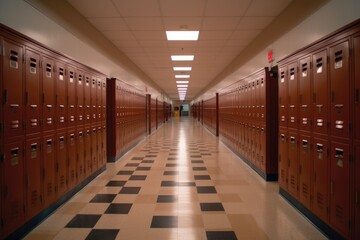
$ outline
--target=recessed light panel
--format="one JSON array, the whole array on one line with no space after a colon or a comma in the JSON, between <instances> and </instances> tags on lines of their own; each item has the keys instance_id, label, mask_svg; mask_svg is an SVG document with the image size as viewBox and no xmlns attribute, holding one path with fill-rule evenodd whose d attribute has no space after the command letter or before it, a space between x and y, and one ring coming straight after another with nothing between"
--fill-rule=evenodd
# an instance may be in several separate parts
<instances>
[{"instance_id":1,"label":"recessed light panel","mask_svg":"<svg viewBox=\"0 0 360 240\"><path fill-rule=\"evenodd\" d=\"M191 71L192 69L192 67L173 67L173 70L176 71Z\"/></svg>"},{"instance_id":2,"label":"recessed light panel","mask_svg":"<svg viewBox=\"0 0 360 240\"><path fill-rule=\"evenodd\" d=\"M194 55L172 55L171 57L172 61L193 61L194 59Z\"/></svg>"},{"instance_id":3,"label":"recessed light panel","mask_svg":"<svg viewBox=\"0 0 360 240\"><path fill-rule=\"evenodd\" d=\"M172 41L194 41L198 40L199 32L200 31L166 31L167 40Z\"/></svg>"},{"instance_id":4,"label":"recessed light panel","mask_svg":"<svg viewBox=\"0 0 360 240\"><path fill-rule=\"evenodd\" d=\"M175 78L190 78L190 75L175 75Z\"/></svg>"},{"instance_id":5,"label":"recessed light panel","mask_svg":"<svg viewBox=\"0 0 360 240\"><path fill-rule=\"evenodd\" d=\"M188 84L190 82L188 81L176 81L177 84Z\"/></svg>"},{"instance_id":6,"label":"recessed light panel","mask_svg":"<svg viewBox=\"0 0 360 240\"><path fill-rule=\"evenodd\" d=\"M178 89L180 86L180 88L184 87L188 87L188 85L177 85Z\"/></svg>"}]
</instances>

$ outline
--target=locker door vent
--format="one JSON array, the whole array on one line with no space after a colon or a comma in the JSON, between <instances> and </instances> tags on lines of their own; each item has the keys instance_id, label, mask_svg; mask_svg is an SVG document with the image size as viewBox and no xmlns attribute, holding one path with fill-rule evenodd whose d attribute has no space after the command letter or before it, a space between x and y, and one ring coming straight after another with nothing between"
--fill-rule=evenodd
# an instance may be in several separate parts
<instances>
[{"instance_id":1,"label":"locker door vent","mask_svg":"<svg viewBox=\"0 0 360 240\"><path fill-rule=\"evenodd\" d=\"M341 50L336 52L335 51L335 56L334 69L337 69L342 68L343 64L343 51Z\"/></svg>"},{"instance_id":2,"label":"locker door vent","mask_svg":"<svg viewBox=\"0 0 360 240\"><path fill-rule=\"evenodd\" d=\"M320 207L322 209L326 208L325 207L324 195L320 192L317 192L316 197L316 202L319 208Z\"/></svg>"},{"instance_id":3,"label":"locker door vent","mask_svg":"<svg viewBox=\"0 0 360 240\"><path fill-rule=\"evenodd\" d=\"M18 61L19 55L18 57L18 52L14 51L15 50L10 50L10 66L11 68L18 69L19 65L18 66Z\"/></svg>"},{"instance_id":4,"label":"locker door vent","mask_svg":"<svg viewBox=\"0 0 360 240\"><path fill-rule=\"evenodd\" d=\"M316 60L316 72L317 74L322 73L323 69L323 58L320 58Z\"/></svg>"},{"instance_id":5,"label":"locker door vent","mask_svg":"<svg viewBox=\"0 0 360 240\"><path fill-rule=\"evenodd\" d=\"M344 211L343 207L337 204L336 203L335 210L335 215L338 222L343 223L344 223L345 220L344 215Z\"/></svg>"},{"instance_id":6,"label":"locker door vent","mask_svg":"<svg viewBox=\"0 0 360 240\"><path fill-rule=\"evenodd\" d=\"M30 58L30 73L32 74L36 74L37 64L37 63L36 59L32 58Z\"/></svg>"},{"instance_id":7,"label":"locker door vent","mask_svg":"<svg viewBox=\"0 0 360 240\"><path fill-rule=\"evenodd\" d=\"M31 203L32 205L36 205L38 201L38 192L39 191L35 190L31 192Z\"/></svg>"}]
</instances>

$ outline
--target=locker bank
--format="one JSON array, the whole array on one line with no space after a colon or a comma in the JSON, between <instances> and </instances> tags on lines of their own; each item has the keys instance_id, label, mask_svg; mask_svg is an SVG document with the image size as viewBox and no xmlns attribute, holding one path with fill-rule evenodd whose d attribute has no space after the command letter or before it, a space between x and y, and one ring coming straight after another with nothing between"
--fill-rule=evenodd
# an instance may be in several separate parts
<instances>
[{"instance_id":1,"label":"locker bank","mask_svg":"<svg viewBox=\"0 0 360 240\"><path fill-rule=\"evenodd\" d=\"M104 0L68 0L54 1L32 0L0 0L0 220L0 239L225 239L360 239L360 111L359 100L360 78L360 1L318 0L314 1L290 0ZM190 106L190 115L174 114L175 106ZM173 33L188 34L173 37Z\"/></svg>"}]
</instances>

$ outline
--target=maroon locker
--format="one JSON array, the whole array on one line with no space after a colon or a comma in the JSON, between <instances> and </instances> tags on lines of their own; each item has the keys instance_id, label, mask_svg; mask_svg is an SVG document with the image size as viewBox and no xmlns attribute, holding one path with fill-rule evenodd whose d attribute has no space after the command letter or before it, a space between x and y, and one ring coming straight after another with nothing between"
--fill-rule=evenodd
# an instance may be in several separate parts
<instances>
[{"instance_id":1,"label":"maroon locker","mask_svg":"<svg viewBox=\"0 0 360 240\"><path fill-rule=\"evenodd\" d=\"M43 151L42 152L43 156L42 161L43 171L42 175L43 175L44 197L44 204L46 208L48 206L55 201L56 197L56 163L55 159L56 153L55 143L55 139L53 135L47 135L49 136L44 136L42 140Z\"/></svg>"},{"instance_id":2,"label":"maroon locker","mask_svg":"<svg viewBox=\"0 0 360 240\"><path fill-rule=\"evenodd\" d=\"M310 66L311 62L311 57L307 57L300 60L299 63L300 72L299 73L299 129L303 131L311 131L312 104L311 99L311 70Z\"/></svg>"},{"instance_id":3,"label":"maroon locker","mask_svg":"<svg viewBox=\"0 0 360 240\"><path fill-rule=\"evenodd\" d=\"M355 225L353 226L360 226L360 173L360 145L358 142L355 146L355 191ZM359 227L355 227L355 239L360 239L360 229Z\"/></svg>"},{"instance_id":4,"label":"maroon locker","mask_svg":"<svg viewBox=\"0 0 360 240\"><path fill-rule=\"evenodd\" d=\"M328 83L327 52L326 50L322 50L318 52L313 54L312 62L313 62L312 72L313 80L313 122L313 130L315 133L328 134L328 123L329 119L328 110L329 109L328 104Z\"/></svg>"},{"instance_id":5,"label":"maroon locker","mask_svg":"<svg viewBox=\"0 0 360 240\"><path fill-rule=\"evenodd\" d=\"M32 139L26 140L25 147L25 169L26 175L25 179L26 186L25 184L26 194L26 215L27 219L31 219L33 217L41 211L43 207L43 201L42 188L43 184L42 177L42 167L41 160L42 156L41 141L40 137Z\"/></svg>"},{"instance_id":6,"label":"maroon locker","mask_svg":"<svg viewBox=\"0 0 360 240\"><path fill-rule=\"evenodd\" d=\"M323 139L315 138L313 140L313 175L313 196L312 209L315 214L325 222L328 222L328 218L329 214L328 215L329 197L329 169L330 165L329 156L329 148L328 141Z\"/></svg>"},{"instance_id":7,"label":"maroon locker","mask_svg":"<svg viewBox=\"0 0 360 240\"><path fill-rule=\"evenodd\" d=\"M75 127L77 122L76 115L76 108L77 110L76 103L76 81L77 83L76 76L76 72L75 68L68 66L67 69L67 75L68 73L67 81L68 79L67 86L67 107L68 105L67 114L67 126L70 127Z\"/></svg>"},{"instance_id":8,"label":"maroon locker","mask_svg":"<svg viewBox=\"0 0 360 240\"><path fill-rule=\"evenodd\" d=\"M107 128L106 130L106 125L107 124L103 123L102 128L102 139L101 143L102 159L102 165L105 165L107 160L107 155L106 134Z\"/></svg>"},{"instance_id":9,"label":"maroon locker","mask_svg":"<svg viewBox=\"0 0 360 240\"><path fill-rule=\"evenodd\" d=\"M101 100L102 110L101 115L102 113L101 117L101 121L103 122L106 122L106 80L105 78L102 82L102 87Z\"/></svg>"},{"instance_id":10,"label":"maroon locker","mask_svg":"<svg viewBox=\"0 0 360 240\"><path fill-rule=\"evenodd\" d=\"M288 143L288 191L296 198L298 198L298 191L299 163L299 147L298 149L299 142L297 133L291 132L289 132Z\"/></svg>"},{"instance_id":11,"label":"maroon locker","mask_svg":"<svg viewBox=\"0 0 360 240\"><path fill-rule=\"evenodd\" d=\"M86 167L85 160L85 137L83 129L79 130L78 128L77 139L77 176L78 182L80 182L85 179L85 165Z\"/></svg>"},{"instance_id":12,"label":"maroon locker","mask_svg":"<svg viewBox=\"0 0 360 240\"><path fill-rule=\"evenodd\" d=\"M300 135L299 138L299 194L299 201L308 209L312 208L311 207L311 190L312 182L311 175L313 171L312 160L312 154L311 145L312 147L311 139L309 135Z\"/></svg>"},{"instance_id":13,"label":"maroon locker","mask_svg":"<svg viewBox=\"0 0 360 240\"><path fill-rule=\"evenodd\" d=\"M85 146L84 144L85 149L84 153L85 161L85 175L86 177L90 176L92 172L91 151L91 128L86 128L85 131Z\"/></svg>"},{"instance_id":14,"label":"maroon locker","mask_svg":"<svg viewBox=\"0 0 360 240\"><path fill-rule=\"evenodd\" d=\"M55 71L56 77L56 87L55 85L56 93L56 97L55 95L56 103L56 125L57 129L62 129L66 128L66 121L67 99L66 84L67 80L65 65L62 63L57 62L56 65L56 73Z\"/></svg>"},{"instance_id":15,"label":"maroon locker","mask_svg":"<svg viewBox=\"0 0 360 240\"><path fill-rule=\"evenodd\" d=\"M266 119L266 86L266 82L264 78L264 76L262 76L260 80L260 97L259 95L260 101L259 100L260 108L260 118L261 122L265 123Z\"/></svg>"},{"instance_id":16,"label":"maroon locker","mask_svg":"<svg viewBox=\"0 0 360 240\"><path fill-rule=\"evenodd\" d=\"M40 76L41 74L39 69L40 55L37 53L29 49L26 49L26 53L25 82L25 94L26 114L25 112L26 129L25 127L26 134L30 134L39 133L41 130L40 122L41 118L41 102L42 104L41 97L41 85Z\"/></svg>"},{"instance_id":17,"label":"maroon locker","mask_svg":"<svg viewBox=\"0 0 360 240\"><path fill-rule=\"evenodd\" d=\"M1 195L1 199L3 203L3 217L2 215L4 230L4 234L6 235L22 225L25 219L24 211L25 209L24 182L24 166L23 145L21 141L5 144L4 149L3 174L5 175L3 176L4 184L3 182L4 191Z\"/></svg>"},{"instance_id":18,"label":"maroon locker","mask_svg":"<svg viewBox=\"0 0 360 240\"><path fill-rule=\"evenodd\" d=\"M7 40L3 40L3 49L5 49L4 55L3 68L3 103L4 125L4 139L7 139L21 135L23 131L22 125L23 121L23 115L22 117L23 107L23 47Z\"/></svg>"},{"instance_id":19,"label":"maroon locker","mask_svg":"<svg viewBox=\"0 0 360 240\"><path fill-rule=\"evenodd\" d=\"M98 99L97 92L97 79L94 77L91 78L91 83L90 104L91 108L90 111L91 123L95 123L97 120L97 97Z\"/></svg>"},{"instance_id":20,"label":"maroon locker","mask_svg":"<svg viewBox=\"0 0 360 240\"><path fill-rule=\"evenodd\" d=\"M288 82L287 71L286 67L283 67L279 69L280 74L279 75L278 94L279 94L278 98L279 106L279 121L279 126L284 127L286 127L288 123Z\"/></svg>"},{"instance_id":21,"label":"maroon locker","mask_svg":"<svg viewBox=\"0 0 360 240\"><path fill-rule=\"evenodd\" d=\"M269 159L266 159L266 151L267 146L266 141L266 127L267 126L263 125L261 126L260 127L260 137L259 154L260 168L264 173L267 172L266 167L266 161L269 161Z\"/></svg>"},{"instance_id":22,"label":"maroon locker","mask_svg":"<svg viewBox=\"0 0 360 240\"><path fill-rule=\"evenodd\" d=\"M350 87L349 46L349 41L344 41L330 48L330 61L329 65L330 69L331 102L331 136L349 138L350 134L350 104L349 99Z\"/></svg>"},{"instance_id":23,"label":"maroon locker","mask_svg":"<svg viewBox=\"0 0 360 240\"><path fill-rule=\"evenodd\" d=\"M289 64L288 67L288 102L289 100L288 105L289 106L288 113L288 126L289 128L298 129L298 124L299 120L298 115L299 106L298 95L298 64L296 61L295 63Z\"/></svg>"},{"instance_id":24,"label":"maroon locker","mask_svg":"<svg viewBox=\"0 0 360 240\"><path fill-rule=\"evenodd\" d=\"M98 166L98 147L97 132L97 128L95 125L91 130L91 156L92 172L95 172L97 170Z\"/></svg>"},{"instance_id":25,"label":"maroon locker","mask_svg":"<svg viewBox=\"0 0 360 240\"><path fill-rule=\"evenodd\" d=\"M76 101L77 107L76 111L77 117L76 116L77 125L81 125L84 124L85 120L85 111L84 94L85 78L83 72L78 72L77 75L76 94Z\"/></svg>"},{"instance_id":26,"label":"maroon locker","mask_svg":"<svg viewBox=\"0 0 360 240\"><path fill-rule=\"evenodd\" d=\"M57 179L57 193L59 197L64 195L63 194L67 191L67 147L66 138L66 134L65 132L63 133L58 133L56 136L56 159Z\"/></svg>"},{"instance_id":27,"label":"maroon locker","mask_svg":"<svg viewBox=\"0 0 360 240\"><path fill-rule=\"evenodd\" d=\"M355 65L354 69L355 75L354 74L355 80L355 119L354 123L355 131L355 139L360 140L360 123L359 125L360 119L360 69L360 36L358 36L353 39L354 49L354 65Z\"/></svg>"},{"instance_id":28,"label":"maroon locker","mask_svg":"<svg viewBox=\"0 0 360 240\"><path fill-rule=\"evenodd\" d=\"M288 188L288 142L288 135L286 131L286 129L280 129L279 132L279 142L278 147L279 145L278 160L279 176L278 183L279 181L279 186L285 190L289 189Z\"/></svg>"},{"instance_id":29,"label":"maroon locker","mask_svg":"<svg viewBox=\"0 0 360 240\"><path fill-rule=\"evenodd\" d=\"M68 130L67 138L68 140L67 145L68 159L68 177L67 175L68 183L68 188L71 189L76 185L77 181L77 148L76 131L77 130L73 129L72 130Z\"/></svg>"},{"instance_id":30,"label":"maroon locker","mask_svg":"<svg viewBox=\"0 0 360 240\"><path fill-rule=\"evenodd\" d=\"M350 147L348 143L342 143L333 141L331 142L330 159L330 223L334 228L348 238L349 234L350 210L350 188L350 166L349 162L350 154Z\"/></svg>"},{"instance_id":31,"label":"maroon locker","mask_svg":"<svg viewBox=\"0 0 360 240\"><path fill-rule=\"evenodd\" d=\"M97 79L97 93L96 97L97 96L96 100L97 112L97 116L96 121L99 122L102 120L102 81L101 79Z\"/></svg>"},{"instance_id":32,"label":"maroon locker","mask_svg":"<svg viewBox=\"0 0 360 240\"><path fill-rule=\"evenodd\" d=\"M91 123L91 79L89 76L85 75L84 95L84 104L85 110L84 108L85 119L85 123Z\"/></svg>"},{"instance_id":33,"label":"maroon locker","mask_svg":"<svg viewBox=\"0 0 360 240\"><path fill-rule=\"evenodd\" d=\"M43 107L42 111L43 117L42 123L43 131L45 131L54 130L55 126L55 74L54 76L55 63L53 59L47 57L43 57L42 61L42 65L43 71L42 69L43 99Z\"/></svg>"},{"instance_id":34,"label":"maroon locker","mask_svg":"<svg viewBox=\"0 0 360 240\"><path fill-rule=\"evenodd\" d=\"M103 155L102 146L102 126L100 125L98 125L97 130L97 165L98 167L96 168L99 168L103 166L103 158L102 153Z\"/></svg>"}]
</instances>

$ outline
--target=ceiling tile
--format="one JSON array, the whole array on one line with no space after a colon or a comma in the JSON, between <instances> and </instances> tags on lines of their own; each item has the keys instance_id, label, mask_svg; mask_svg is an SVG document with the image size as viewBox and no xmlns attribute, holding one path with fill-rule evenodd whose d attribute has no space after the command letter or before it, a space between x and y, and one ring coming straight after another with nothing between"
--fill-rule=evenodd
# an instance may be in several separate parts
<instances>
[{"instance_id":1,"label":"ceiling tile","mask_svg":"<svg viewBox=\"0 0 360 240\"><path fill-rule=\"evenodd\" d=\"M262 31L258 30L237 30L232 34L231 39L242 39L246 40L253 39Z\"/></svg>"},{"instance_id":2,"label":"ceiling tile","mask_svg":"<svg viewBox=\"0 0 360 240\"><path fill-rule=\"evenodd\" d=\"M239 17L205 17L203 20L203 24L201 30L235 30L241 18Z\"/></svg>"},{"instance_id":3,"label":"ceiling tile","mask_svg":"<svg viewBox=\"0 0 360 240\"><path fill-rule=\"evenodd\" d=\"M164 28L163 29L162 19L159 17L127 17L123 19L127 24L131 30L143 30L147 31L154 30L163 30Z\"/></svg>"},{"instance_id":4,"label":"ceiling tile","mask_svg":"<svg viewBox=\"0 0 360 240\"><path fill-rule=\"evenodd\" d=\"M167 41L163 41L149 40L147 41L139 40L139 44L144 47L167 47L168 43Z\"/></svg>"},{"instance_id":5,"label":"ceiling tile","mask_svg":"<svg viewBox=\"0 0 360 240\"><path fill-rule=\"evenodd\" d=\"M105 0L101 1L95 0L68 0L69 3L75 8L84 16L88 18L91 17L120 17L120 14L118 13L111 0Z\"/></svg>"},{"instance_id":6,"label":"ceiling tile","mask_svg":"<svg viewBox=\"0 0 360 240\"><path fill-rule=\"evenodd\" d=\"M160 9L158 4L158 0L145 0L147 1L141 0L113 0L114 3L119 11L123 17L127 17L131 16L133 17L156 16L161 16Z\"/></svg>"},{"instance_id":7,"label":"ceiling tile","mask_svg":"<svg viewBox=\"0 0 360 240\"><path fill-rule=\"evenodd\" d=\"M199 40L218 40L225 40L229 39L233 32L234 31L202 31L199 35Z\"/></svg>"},{"instance_id":8,"label":"ceiling tile","mask_svg":"<svg viewBox=\"0 0 360 240\"><path fill-rule=\"evenodd\" d=\"M290 4L292 0L265 0L267 1L261 0L252 0L252 2L250 6L247 10L245 16L276 16L284 10L284 8Z\"/></svg>"},{"instance_id":9,"label":"ceiling tile","mask_svg":"<svg viewBox=\"0 0 360 240\"><path fill-rule=\"evenodd\" d=\"M180 29L185 28L188 30L200 30L202 22L202 18L200 17L164 17L163 20L165 30L182 30Z\"/></svg>"},{"instance_id":10,"label":"ceiling tile","mask_svg":"<svg viewBox=\"0 0 360 240\"><path fill-rule=\"evenodd\" d=\"M243 17L240 22L237 29L239 30L258 29L263 29L265 28L273 21L274 17Z\"/></svg>"},{"instance_id":11,"label":"ceiling tile","mask_svg":"<svg viewBox=\"0 0 360 240\"><path fill-rule=\"evenodd\" d=\"M88 22L89 20L98 30L103 31L119 31L129 30L129 29L126 24L122 18L118 17L119 18L88 18Z\"/></svg>"},{"instance_id":12,"label":"ceiling tile","mask_svg":"<svg viewBox=\"0 0 360 240\"><path fill-rule=\"evenodd\" d=\"M166 35L164 31L133 31L133 35L134 35L136 39L144 41L147 40L155 40L166 41Z\"/></svg>"},{"instance_id":13,"label":"ceiling tile","mask_svg":"<svg viewBox=\"0 0 360 240\"><path fill-rule=\"evenodd\" d=\"M113 41L121 40L126 41L134 41L135 39L131 31L104 31L103 34L109 39Z\"/></svg>"},{"instance_id":14,"label":"ceiling tile","mask_svg":"<svg viewBox=\"0 0 360 240\"><path fill-rule=\"evenodd\" d=\"M208 0L205 12L205 16L243 16L246 10L252 1L250 0Z\"/></svg>"},{"instance_id":15,"label":"ceiling tile","mask_svg":"<svg viewBox=\"0 0 360 240\"><path fill-rule=\"evenodd\" d=\"M176 0L160 0L160 6L162 14L162 16L166 17L169 16L178 16L185 17L189 16L190 17L203 16L203 14L205 6L205 0L180 0L182 1Z\"/></svg>"}]
</instances>

